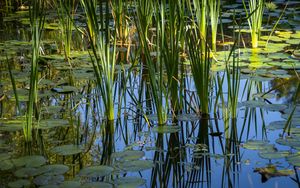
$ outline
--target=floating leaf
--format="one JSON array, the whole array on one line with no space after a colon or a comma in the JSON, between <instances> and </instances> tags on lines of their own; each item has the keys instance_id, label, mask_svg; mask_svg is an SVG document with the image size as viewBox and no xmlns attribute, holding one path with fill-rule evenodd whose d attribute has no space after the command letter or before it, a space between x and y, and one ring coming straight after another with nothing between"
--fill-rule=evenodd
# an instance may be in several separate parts
<instances>
[{"instance_id":1,"label":"floating leaf","mask_svg":"<svg viewBox=\"0 0 300 188\"><path fill-rule=\"evenodd\" d=\"M289 157L286 157L287 162L295 166L300 166L300 153L296 153L296 154L288 156Z\"/></svg>"},{"instance_id":2,"label":"floating leaf","mask_svg":"<svg viewBox=\"0 0 300 188\"><path fill-rule=\"evenodd\" d=\"M36 168L25 167L27 168L22 168L15 171L14 174L17 177L22 178L26 178L35 176L41 174L41 172L40 174Z\"/></svg>"},{"instance_id":3,"label":"floating leaf","mask_svg":"<svg viewBox=\"0 0 300 188\"><path fill-rule=\"evenodd\" d=\"M125 150L127 151L117 152L112 154L112 158L119 158L121 160L134 160L142 158L145 154L144 151L129 150Z\"/></svg>"},{"instance_id":4,"label":"floating leaf","mask_svg":"<svg viewBox=\"0 0 300 188\"><path fill-rule=\"evenodd\" d=\"M284 128L287 122L288 121L282 120L278 121L274 121L270 123L267 127L267 129L271 130L275 130L282 129ZM296 127L296 126L295 124L291 124L292 127Z\"/></svg>"},{"instance_id":5,"label":"floating leaf","mask_svg":"<svg viewBox=\"0 0 300 188\"><path fill-rule=\"evenodd\" d=\"M267 141L255 140L249 140L242 145L242 146L247 149L254 150L264 150L273 151L274 149L274 145L269 144Z\"/></svg>"},{"instance_id":6,"label":"floating leaf","mask_svg":"<svg viewBox=\"0 0 300 188\"><path fill-rule=\"evenodd\" d=\"M47 175L61 175L65 173L69 170L69 167L65 165L61 164L55 164L51 165L46 165L39 168L38 171L40 174Z\"/></svg>"},{"instance_id":7,"label":"floating leaf","mask_svg":"<svg viewBox=\"0 0 300 188\"><path fill-rule=\"evenodd\" d=\"M288 176L292 175L293 173L294 175L294 171L292 170L277 170L276 166L272 165L269 165L269 166L261 168L257 168L253 171L255 172L259 172L257 173L261 174L261 180L262 182L266 182L269 179L273 177Z\"/></svg>"},{"instance_id":8,"label":"floating leaf","mask_svg":"<svg viewBox=\"0 0 300 188\"><path fill-rule=\"evenodd\" d=\"M45 120L41 120L38 125L37 128L43 130L59 127L66 127L70 125L68 120L62 119L49 119Z\"/></svg>"},{"instance_id":9,"label":"floating leaf","mask_svg":"<svg viewBox=\"0 0 300 188\"><path fill-rule=\"evenodd\" d=\"M79 172L79 176L96 177L101 177L109 175L113 172L114 168L113 168L109 166L104 165L100 165L98 166L92 166L84 168Z\"/></svg>"},{"instance_id":10,"label":"floating leaf","mask_svg":"<svg viewBox=\"0 0 300 188\"><path fill-rule=\"evenodd\" d=\"M59 188L80 188L81 187L81 183L78 181L64 181L63 183L59 185Z\"/></svg>"},{"instance_id":11,"label":"floating leaf","mask_svg":"<svg viewBox=\"0 0 300 188\"><path fill-rule=\"evenodd\" d=\"M192 121L196 121L200 119L200 116L197 114L180 114L176 117L178 121L190 121L188 122Z\"/></svg>"},{"instance_id":12,"label":"floating leaf","mask_svg":"<svg viewBox=\"0 0 300 188\"><path fill-rule=\"evenodd\" d=\"M72 86L59 86L61 87L52 88L51 90L54 92L62 94L69 94L75 92L79 91L78 90L76 87Z\"/></svg>"},{"instance_id":13,"label":"floating leaf","mask_svg":"<svg viewBox=\"0 0 300 188\"><path fill-rule=\"evenodd\" d=\"M298 138L289 137L287 138L279 138L276 140L276 144L277 143L281 145L289 146L295 148L300 148L300 139Z\"/></svg>"},{"instance_id":14,"label":"floating leaf","mask_svg":"<svg viewBox=\"0 0 300 188\"><path fill-rule=\"evenodd\" d=\"M146 180L139 177L121 177L117 179L114 182L114 184L118 185L118 188L133 188L141 186L145 184L146 182Z\"/></svg>"},{"instance_id":15,"label":"floating leaf","mask_svg":"<svg viewBox=\"0 0 300 188\"><path fill-rule=\"evenodd\" d=\"M93 182L89 183L86 183L80 186L82 188L113 188L113 185L109 183L101 182Z\"/></svg>"},{"instance_id":16,"label":"floating leaf","mask_svg":"<svg viewBox=\"0 0 300 188\"><path fill-rule=\"evenodd\" d=\"M0 170L2 170L3 171L12 169L14 166L14 165L11 160L7 159L9 160L4 160L0 161Z\"/></svg>"},{"instance_id":17,"label":"floating leaf","mask_svg":"<svg viewBox=\"0 0 300 188\"><path fill-rule=\"evenodd\" d=\"M259 151L259 155L261 158L268 159L278 159L286 157L291 154L290 153L289 151L261 151L260 153Z\"/></svg>"},{"instance_id":18,"label":"floating leaf","mask_svg":"<svg viewBox=\"0 0 300 188\"><path fill-rule=\"evenodd\" d=\"M33 180L34 184L41 186L42 185L54 185L62 183L64 180L64 176L62 175L42 175L35 177Z\"/></svg>"},{"instance_id":19,"label":"floating leaf","mask_svg":"<svg viewBox=\"0 0 300 188\"><path fill-rule=\"evenodd\" d=\"M164 133L175 133L180 131L180 129L181 131L180 126L168 125L163 125L161 126L157 126L152 128L152 131L155 132L163 134Z\"/></svg>"},{"instance_id":20,"label":"floating leaf","mask_svg":"<svg viewBox=\"0 0 300 188\"><path fill-rule=\"evenodd\" d=\"M125 171L135 172L137 171L141 171L152 168L153 166L153 162L148 160L134 160L130 161L120 162L118 165L118 167Z\"/></svg>"},{"instance_id":21,"label":"floating leaf","mask_svg":"<svg viewBox=\"0 0 300 188\"><path fill-rule=\"evenodd\" d=\"M42 156L37 155L34 155L30 156L26 156L15 159L13 159L13 164L14 162L15 166L20 167L24 166L27 167L38 167L44 165L46 163L46 159Z\"/></svg>"},{"instance_id":22,"label":"floating leaf","mask_svg":"<svg viewBox=\"0 0 300 188\"><path fill-rule=\"evenodd\" d=\"M59 155L67 156L68 155L73 155L78 154L82 152L83 152L84 148L82 146L78 145L61 145L63 146L58 146L52 149L51 151L56 154Z\"/></svg>"},{"instance_id":23,"label":"floating leaf","mask_svg":"<svg viewBox=\"0 0 300 188\"><path fill-rule=\"evenodd\" d=\"M22 188L27 187L32 183L28 180L24 179L18 179L18 180L11 182L8 183L8 187L13 188Z\"/></svg>"}]
</instances>

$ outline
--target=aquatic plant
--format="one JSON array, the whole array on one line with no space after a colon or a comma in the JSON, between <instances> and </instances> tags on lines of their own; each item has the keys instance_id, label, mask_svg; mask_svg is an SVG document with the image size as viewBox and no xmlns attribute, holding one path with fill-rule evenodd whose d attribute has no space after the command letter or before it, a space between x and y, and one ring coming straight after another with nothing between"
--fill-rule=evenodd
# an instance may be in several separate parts
<instances>
[{"instance_id":1,"label":"aquatic plant","mask_svg":"<svg viewBox=\"0 0 300 188\"><path fill-rule=\"evenodd\" d=\"M62 45L64 50L65 60L70 63L69 61L70 59L71 49L72 41L73 29L74 17L76 9L77 4L75 0L59 0L59 2L58 2L55 0L53 1L57 9L57 13L59 17L60 25L61 29L62 37L63 44Z\"/></svg>"},{"instance_id":2,"label":"aquatic plant","mask_svg":"<svg viewBox=\"0 0 300 188\"><path fill-rule=\"evenodd\" d=\"M179 66L181 61L180 56L181 50L184 45L184 39L185 7L184 1L176 1L171 3L167 3L166 0L160 1L160 12L155 12L155 14L161 15L155 18L161 19L156 22L160 23L160 34L159 36L161 41L160 51L167 75L168 82L167 84L170 95L171 105L172 110L176 113L180 110L181 106L179 102L178 91L180 81L179 78Z\"/></svg>"},{"instance_id":3,"label":"aquatic plant","mask_svg":"<svg viewBox=\"0 0 300 188\"><path fill-rule=\"evenodd\" d=\"M32 0L31 5L29 10L30 20L31 31L32 49L31 68L30 77L30 81L29 100L27 106L26 119L26 123L24 127L24 132L25 140L28 142L32 140L32 138L33 116L38 117L37 112L38 114L38 105L37 101L38 87L37 88L38 82L38 61L39 61L41 37L44 24L44 1L42 0Z\"/></svg>"},{"instance_id":4,"label":"aquatic plant","mask_svg":"<svg viewBox=\"0 0 300 188\"><path fill-rule=\"evenodd\" d=\"M97 86L102 97L102 100L104 104L104 112L108 120L114 120L114 100L113 96L114 92L114 77L115 73L116 53L116 37L114 37L109 26L109 1L105 2L105 11L102 7L102 4L98 5L96 0L81 0L81 3L84 10L86 16L87 22L88 31L87 32L92 51L91 58L93 65L93 67L96 77ZM97 9L99 5L100 16L98 16ZM113 40L112 45L112 51L110 41Z\"/></svg>"},{"instance_id":5,"label":"aquatic plant","mask_svg":"<svg viewBox=\"0 0 300 188\"><path fill-rule=\"evenodd\" d=\"M190 60L191 65L191 69L193 76L195 87L200 100L200 106L201 112L203 116L207 116L209 113L209 105L210 85L211 77L210 73L211 61L209 57L209 50L206 44L204 49L202 46L203 39L199 37L197 29L190 29L187 35L187 40L188 52Z\"/></svg>"},{"instance_id":6,"label":"aquatic plant","mask_svg":"<svg viewBox=\"0 0 300 188\"><path fill-rule=\"evenodd\" d=\"M260 31L261 29L263 16L265 4L265 0L248 0L248 10L245 1L246 0L243 0L243 3L246 14L249 27L250 27L252 44L252 48L257 48L260 35Z\"/></svg>"},{"instance_id":7,"label":"aquatic plant","mask_svg":"<svg viewBox=\"0 0 300 188\"><path fill-rule=\"evenodd\" d=\"M220 11L220 7L221 3L220 0L210 0L208 1L209 11L211 27L211 40L212 44L211 45L212 51L216 52L217 34L219 19Z\"/></svg>"},{"instance_id":8,"label":"aquatic plant","mask_svg":"<svg viewBox=\"0 0 300 188\"><path fill-rule=\"evenodd\" d=\"M137 15L135 20L141 46L143 49L145 60L147 67L148 74L151 87L151 93L154 100L154 103L156 110L158 118L158 124L161 125L165 124L167 120L168 103L167 102L168 98L167 89L164 82L164 73L163 69L164 67L161 53L160 52L161 48L160 47L164 45L164 40L161 36L161 30L164 28L161 28L164 23L164 19L158 17L164 14L164 10L159 7L159 3L154 3L154 12L155 12L160 14L154 14L156 20L160 21L162 22L157 24L156 33L156 43L154 49L150 48L149 43L148 37L145 35L148 33L143 31L148 27L142 22L146 18L140 14ZM153 49L156 54L156 60L150 56ZM143 7L139 7L139 9L141 8Z\"/></svg>"}]
</instances>

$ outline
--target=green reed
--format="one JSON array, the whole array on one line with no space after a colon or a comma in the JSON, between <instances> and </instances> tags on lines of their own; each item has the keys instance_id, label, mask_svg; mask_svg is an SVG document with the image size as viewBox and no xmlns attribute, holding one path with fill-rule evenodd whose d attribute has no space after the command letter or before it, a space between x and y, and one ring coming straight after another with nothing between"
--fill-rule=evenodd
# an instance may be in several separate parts
<instances>
[{"instance_id":1,"label":"green reed","mask_svg":"<svg viewBox=\"0 0 300 188\"><path fill-rule=\"evenodd\" d=\"M128 18L129 18L127 14L127 8L126 4L129 3L127 0L113 0L111 1L112 9L112 14L115 22L116 36L118 39L118 43L119 41L120 45L123 45L128 43L129 27Z\"/></svg>"},{"instance_id":2,"label":"green reed","mask_svg":"<svg viewBox=\"0 0 300 188\"><path fill-rule=\"evenodd\" d=\"M41 37L44 24L44 1L42 0L32 0L31 5L29 11L30 19L32 47L31 71L30 74L30 81L29 100L27 106L26 119L26 123L24 127L23 128L26 142L30 142L32 139L33 117L38 117L38 109L37 111L38 106L37 102L38 84L38 65L40 49Z\"/></svg>"},{"instance_id":3,"label":"green reed","mask_svg":"<svg viewBox=\"0 0 300 188\"><path fill-rule=\"evenodd\" d=\"M206 44L204 50L202 47L202 41L201 37L199 37L197 29L192 29L188 32L187 39L187 43L190 61L191 63L191 69L193 76L194 82L198 96L199 96L201 113L206 117L209 113L209 105L210 85L210 74L211 60L209 56L209 52Z\"/></svg>"},{"instance_id":4,"label":"green reed","mask_svg":"<svg viewBox=\"0 0 300 188\"><path fill-rule=\"evenodd\" d=\"M54 3L57 8L57 12L59 17L61 29L62 37L63 44L62 44L64 51L65 58L69 63L71 53L72 43L73 27L75 11L76 11L76 6L77 4L75 0L59 0L59 2L58 2L55 0L54 1Z\"/></svg>"},{"instance_id":5,"label":"green reed","mask_svg":"<svg viewBox=\"0 0 300 188\"><path fill-rule=\"evenodd\" d=\"M161 20L159 20L161 30L160 31L161 43L160 52L162 56L162 60L165 66L166 71L168 80L168 87L169 87L172 109L176 114L180 107L178 94L179 82L180 82L179 77L179 66L181 61L180 58L180 54L183 44L185 16L185 1L177 0L171 3L167 3L166 0L163 0L157 3L160 3L160 12L156 12Z\"/></svg>"},{"instance_id":6,"label":"green reed","mask_svg":"<svg viewBox=\"0 0 300 188\"><path fill-rule=\"evenodd\" d=\"M161 53L162 46L164 45L164 39L162 35L161 31L164 30L163 26L165 21L164 16L165 12L163 6L166 4L160 4L157 2L153 4L154 6L154 13L155 11L154 17L157 22L156 29L156 41L154 47L150 47L150 46L146 30L148 26L143 23L143 21L148 18L141 17L141 11L144 7L138 7L138 12L136 18L136 25L141 45L140 46L143 51L149 77L151 89L151 94L154 100L153 100L156 110L158 118L158 124L161 125L165 124L167 120L168 102L167 103L168 98L168 94L167 87L164 81L164 72L163 67L164 69L163 61ZM157 54L155 59L151 55L151 51Z\"/></svg>"},{"instance_id":7,"label":"green reed","mask_svg":"<svg viewBox=\"0 0 300 188\"><path fill-rule=\"evenodd\" d=\"M250 27L252 44L252 48L257 48L260 35L260 31L261 29L263 16L265 4L265 0L248 0L248 10L245 1L246 0L243 0L243 3L246 14L249 27Z\"/></svg>"},{"instance_id":8,"label":"green reed","mask_svg":"<svg viewBox=\"0 0 300 188\"><path fill-rule=\"evenodd\" d=\"M114 92L114 77L115 73L116 53L116 37L114 37L109 26L109 1L103 1L105 6L105 10L103 10L102 1L98 4L96 0L80 0L85 13L87 21L88 32L87 32L92 51L91 58L93 65L94 71L96 76L97 86L101 94L104 105L104 109L107 120L114 120L114 100L113 96ZM98 17L97 7L99 7L100 14ZM110 41L113 40L112 51Z\"/></svg>"},{"instance_id":9,"label":"green reed","mask_svg":"<svg viewBox=\"0 0 300 188\"><path fill-rule=\"evenodd\" d=\"M209 13L210 17L211 29L211 39L212 45L211 47L214 52L216 52L217 34L218 26L220 11L220 4L221 4L220 0L208 0Z\"/></svg>"}]
</instances>

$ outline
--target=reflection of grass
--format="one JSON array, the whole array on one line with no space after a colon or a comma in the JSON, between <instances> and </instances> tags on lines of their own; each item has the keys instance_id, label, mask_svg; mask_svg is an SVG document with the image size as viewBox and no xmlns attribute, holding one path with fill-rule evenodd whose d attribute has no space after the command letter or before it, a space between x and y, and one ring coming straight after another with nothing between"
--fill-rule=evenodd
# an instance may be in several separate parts
<instances>
[{"instance_id":1,"label":"reflection of grass","mask_svg":"<svg viewBox=\"0 0 300 188\"><path fill-rule=\"evenodd\" d=\"M94 70L96 77L97 85L101 94L104 105L106 118L109 120L114 120L114 105L113 92L116 57L116 39L114 36L113 43L113 47L111 51L110 40L112 36L109 27L109 5L107 1L105 4L105 13L100 3L100 16L98 16L97 9L97 0L81 0L81 3L84 9L86 15L87 21L89 42L90 42L92 50L94 57L91 56Z\"/></svg>"},{"instance_id":2,"label":"reflection of grass","mask_svg":"<svg viewBox=\"0 0 300 188\"><path fill-rule=\"evenodd\" d=\"M31 27L32 45L32 53L31 66L30 83L29 100L27 108L26 119L26 125L24 126L24 130L25 140L27 141L31 141L32 139L32 134L33 116L35 116L37 112L37 98L38 86L37 88L38 82L38 66L39 54L41 38L41 35L44 23L43 11L44 5L44 1L42 0L32 0L30 10L29 9Z\"/></svg>"}]
</instances>

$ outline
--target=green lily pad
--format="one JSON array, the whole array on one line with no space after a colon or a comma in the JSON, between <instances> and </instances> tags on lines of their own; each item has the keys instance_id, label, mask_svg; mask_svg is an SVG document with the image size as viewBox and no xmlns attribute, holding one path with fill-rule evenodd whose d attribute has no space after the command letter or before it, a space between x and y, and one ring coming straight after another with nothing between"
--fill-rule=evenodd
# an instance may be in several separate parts
<instances>
[{"instance_id":1,"label":"green lily pad","mask_svg":"<svg viewBox=\"0 0 300 188\"><path fill-rule=\"evenodd\" d=\"M30 167L34 168L35 167L39 167L45 164L46 163L46 159L42 156L37 155L33 155L31 156L26 156L15 159L12 160L15 166L18 167Z\"/></svg>"},{"instance_id":2,"label":"green lily pad","mask_svg":"<svg viewBox=\"0 0 300 188\"><path fill-rule=\"evenodd\" d=\"M69 167L65 165L61 164L51 164L53 165L49 165L41 166L42 167L38 168L38 172L40 172L40 174L47 175L62 175L68 171L69 171Z\"/></svg>"},{"instance_id":3,"label":"green lily pad","mask_svg":"<svg viewBox=\"0 0 300 188\"><path fill-rule=\"evenodd\" d=\"M62 183L64 180L64 176L62 175L42 175L35 177L33 180L34 184L39 185L37 186L50 185L56 185Z\"/></svg>"},{"instance_id":4,"label":"green lily pad","mask_svg":"<svg viewBox=\"0 0 300 188\"><path fill-rule=\"evenodd\" d=\"M276 166L272 165L268 165L268 166L260 168L257 168L253 171L255 172L259 172L257 173L261 174L262 178L261 177L262 182L266 182L269 178L276 177L285 176L289 176L295 173L293 172L295 171L288 169L278 170Z\"/></svg>"},{"instance_id":5,"label":"green lily pad","mask_svg":"<svg viewBox=\"0 0 300 188\"><path fill-rule=\"evenodd\" d=\"M274 121L270 123L267 127L267 129L271 130L275 130L282 129L284 128L287 122L288 121L282 120L278 121ZM296 127L296 124L291 124L292 127Z\"/></svg>"},{"instance_id":6,"label":"green lily pad","mask_svg":"<svg viewBox=\"0 0 300 188\"><path fill-rule=\"evenodd\" d=\"M11 160L7 159L9 160L4 160L0 161L0 170L3 171L12 169L14 166L14 165Z\"/></svg>"},{"instance_id":7,"label":"green lily pad","mask_svg":"<svg viewBox=\"0 0 300 188\"><path fill-rule=\"evenodd\" d=\"M114 181L114 184L116 184L118 188L133 188L141 186L145 184L146 184L146 180L142 178L138 177L121 177L119 178Z\"/></svg>"},{"instance_id":8,"label":"green lily pad","mask_svg":"<svg viewBox=\"0 0 300 188\"><path fill-rule=\"evenodd\" d=\"M130 160L134 160L142 158L145 154L144 151L128 150L125 151L113 153L111 157L114 158L119 158L121 160L126 160L124 161Z\"/></svg>"},{"instance_id":9,"label":"green lily pad","mask_svg":"<svg viewBox=\"0 0 300 188\"><path fill-rule=\"evenodd\" d=\"M64 94L69 94L75 92L79 91L78 90L76 87L72 86L59 86L61 87L56 87L51 89L52 91L57 93Z\"/></svg>"},{"instance_id":10,"label":"green lily pad","mask_svg":"<svg viewBox=\"0 0 300 188\"><path fill-rule=\"evenodd\" d=\"M22 188L30 186L31 182L29 180L23 179L18 179L18 180L11 182L8 183L8 187L11 188Z\"/></svg>"},{"instance_id":11,"label":"green lily pad","mask_svg":"<svg viewBox=\"0 0 300 188\"><path fill-rule=\"evenodd\" d=\"M149 169L153 167L153 162L149 160L134 160L130 161L120 162L118 165L119 168L125 171L132 172L142 171L145 170Z\"/></svg>"},{"instance_id":12,"label":"green lily pad","mask_svg":"<svg viewBox=\"0 0 300 188\"><path fill-rule=\"evenodd\" d=\"M113 188L113 185L109 183L101 182L92 182L90 183L86 183L82 185L81 184L81 188Z\"/></svg>"},{"instance_id":13,"label":"green lily pad","mask_svg":"<svg viewBox=\"0 0 300 188\"><path fill-rule=\"evenodd\" d=\"M268 159L278 159L286 157L290 155L290 152L288 151L268 151L264 152L266 151L261 151L260 153L259 151L259 155L261 158Z\"/></svg>"},{"instance_id":14,"label":"green lily pad","mask_svg":"<svg viewBox=\"0 0 300 188\"><path fill-rule=\"evenodd\" d=\"M59 185L59 188L80 188L81 187L81 183L78 181L64 181L63 183Z\"/></svg>"},{"instance_id":15,"label":"green lily pad","mask_svg":"<svg viewBox=\"0 0 300 188\"><path fill-rule=\"evenodd\" d=\"M48 120L43 120L39 121L39 123L37 127L37 129L43 130L59 127L68 127L70 125L68 120L62 119L46 119Z\"/></svg>"},{"instance_id":16,"label":"green lily pad","mask_svg":"<svg viewBox=\"0 0 300 188\"><path fill-rule=\"evenodd\" d=\"M79 176L94 177L101 177L109 175L113 172L114 168L113 168L109 166L104 165L100 165L98 166L94 166L86 167L81 170L80 169Z\"/></svg>"},{"instance_id":17,"label":"green lily pad","mask_svg":"<svg viewBox=\"0 0 300 188\"><path fill-rule=\"evenodd\" d=\"M280 138L276 139L276 143L280 144L281 145L289 146L295 148L300 148L300 140L299 138L295 138L290 137L286 138Z\"/></svg>"},{"instance_id":18,"label":"green lily pad","mask_svg":"<svg viewBox=\"0 0 300 188\"><path fill-rule=\"evenodd\" d=\"M289 157L286 157L287 162L295 166L300 166L300 153L296 153L296 154L288 156Z\"/></svg>"},{"instance_id":19,"label":"green lily pad","mask_svg":"<svg viewBox=\"0 0 300 188\"><path fill-rule=\"evenodd\" d=\"M263 101L259 100L248 100L250 101L245 101L241 103L241 105L249 108L260 108L266 105L267 104Z\"/></svg>"},{"instance_id":20,"label":"green lily pad","mask_svg":"<svg viewBox=\"0 0 300 188\"><path fill-rule=\"evenodd\" d=\"M1 153L0 156L0 161L6 160L11 158L11 154L9 153ZM0 143L0 145L1 145L1 144Z\"/></svg>"},{"instance_id":21,"label":"green lily pad","mask_svg":"<svg viewBox=\"0 0 300 188\"><path fill-rule=\"evenodd\" d=\"M158 133L164 134L165 133L175 133L180 131L180 129L181 131L180 126L168 125L163 125L161 126L157 126L152 128L152 131Z\"/></svg>"},{"instance_id":22,"label":"green lily pad","mask_svg":"<svg viewBox=\"0 0 300 188\"><path fill-rule=\"evenodd\" d=\"M82 146L78 145L61 145L63 146L58 146L52 149L51 151L56 154L59 155L67 156L68 155L73 155L78 154L84 151L84 148Z\"/></svg>"},{"instance_id":23,"label":"green lily pad","mask_svg":"<svg viewBox=\"0 0 300 188\"><path fill-rule=\"evenodd\" d=\"M196 121L200 119L201 117L197 114L180 114L176 117L178 121L190 121L188 122L192 121Z\"/></svg>"},{"instance_id":24,"label":"green lily pad","mask_svg":"<svg viewBox=\"0 0 300 188\"><path fill-rule=\"evenodd\" d=\"M15 171L14 174L17 177L22 178L26 178L35 176L41 174L37 169L38 168L24 167L26 168L22 168Z\"/></svg>"},{"instance_id":25,"label":"green lily pad","mask_svg":"<svg viewBox=\"0 0 300 188\"><path fill-rule=\"evenodd\" d=\"M258 140L249 140L242 145L242 146L247 149L254 150L262 150L273 151L274 149L274 145L270 144L268 143L270 142Z\"/></svg>"}]
</instances>

